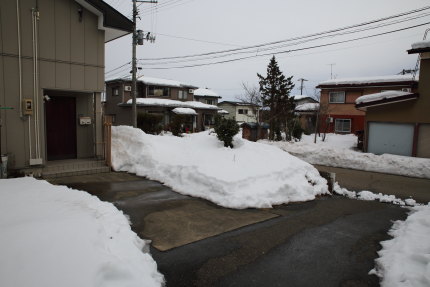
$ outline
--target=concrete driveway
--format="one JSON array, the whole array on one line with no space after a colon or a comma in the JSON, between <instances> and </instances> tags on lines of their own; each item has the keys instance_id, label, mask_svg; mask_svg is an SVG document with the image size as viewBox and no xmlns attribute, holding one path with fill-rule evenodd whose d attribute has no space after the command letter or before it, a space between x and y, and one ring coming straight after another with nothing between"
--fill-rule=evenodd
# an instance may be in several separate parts
<instances>
[{"instance_id":1,"label":"concrete driveway","mask_svg":"<svg viewBox=\"0 0 430 287\"><path fill-rule=\"evenodd\" d=\"M153 240L151 251L160 271L166 276L167 286L379 286L378 278L367 274L374 266L374 260L380 247L379 242L389 238L387 234L394 220L404 219L407 215L408 209L384 203L353 200L337 196L320 198L315 201L278 206L272 209L258 209L234 210L222 208L204 200L181 195L174 192L160 183L124 173L111 173L107 174L62 178L50 181L87 191L103 200L110 201L130 216L133 230L142 237ZM412 185L409 178L400 177L405 186ZM391 190L390 181L385 186L385 190ZM430 181L423 182L430 187ZM337 178L341 183L341 178L339 174Z\"/></svg>"}]
</instances>

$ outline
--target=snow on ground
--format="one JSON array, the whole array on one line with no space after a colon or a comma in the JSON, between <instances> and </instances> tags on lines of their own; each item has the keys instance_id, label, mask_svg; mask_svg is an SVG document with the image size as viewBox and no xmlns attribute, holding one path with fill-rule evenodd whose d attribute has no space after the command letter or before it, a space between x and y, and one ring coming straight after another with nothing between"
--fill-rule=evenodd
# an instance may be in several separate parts
<instances>
[{"instance_id":1,"label":"snow on ground","mask_svg":"<svg viewBox=\"0 0 430 287\"><path fill-rule=\"evenodd\" d=\"M167 135L161 136L149 135L140 130L125 126L112 127L112 161L114 169L118 171L125 171L162 182L179 193L203 198L225 207L242 209L251 207L260 208L291 202L313 200L316 196L329 193L326 182L313 166L275 147L259 143L250 142L242 139L239 135L234 138L234 149L224 147L214 134L207 132L185 135L181 138Z\"/></svg>"},{"instance_id":2,"label":"snow on ground","mask_svg":"<svg viewBox=\"0 0 430 287\"><path fill-rule=\"evenodd\" d=\"M157 271L157 265L148 252L142 250L148 248L147 243L139 238L131 229L127 217L110 203L103 202L87 193L62 186L55 186L43 181L28 177L16 179L0 179L0 286L30 287L35 286L53 287L118 286L161 286L164 277Z\"/></svg>"},{"instance_id":3,"label":"snow on ground","mask_svg":"<svg viewBox=\"0 0 430 287\"><path fill-rule=\"evenodd\" d=\"M378 172L401 175L424 178L430 178L430 159L403 156L387 154L377 155L353 150L357 142L357 136L350 134L345 135L333 134L327 134L326 141L322 142L322 140L319 136L316 144L313 143L314 135L303 135L301 142L281 142L259 141L264 143L277 146L285 151L306 161L312 164L318 164L328 166L339 167Z\"/></svg>"},{"instance_id":4,"label":"snow on ground","mask_svg":"<svg viewBox=\"0 0 430 287\"><path fill-rule=\"evenodd\" d=\"M415 200L411 198L403 200L392 195L388 195L380 193L374 193L370 191L363 191L357 192L348 190L345 188L340 187L338 183L336 182L333 187L333 191L337 194L345 196L349 198L354 199L370 201L376 200L380 202L391 203L396 205L407 206L417 206L419 205Z\"/></svg>"},{"instance_id":5,"label":"snow on ground","mask_svg":"<svg viewBox=\"0 0 430 287\"><path fill-rule=\"evenodd\" d=\"M405 221L396 221L389 232L393 239L381 242L382 248L378 253L379 257L376 261L376 268L370 271L370 274L375 274L382 278L381 286L386 287L398 287L403 286L426 287L430 286L430 204L423 206L418 206L413 208L411 213Z\"/></svg>"}]
</instances>

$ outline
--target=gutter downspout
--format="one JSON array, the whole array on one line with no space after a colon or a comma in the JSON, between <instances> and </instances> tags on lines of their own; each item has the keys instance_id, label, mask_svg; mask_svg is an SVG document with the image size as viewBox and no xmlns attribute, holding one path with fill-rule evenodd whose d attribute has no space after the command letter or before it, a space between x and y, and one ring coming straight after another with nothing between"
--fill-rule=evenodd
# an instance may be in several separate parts
<instances>
[{"instance_id":1,"label":"gutter downspout","mask_svg":"<svg viewBox=\"0 0 430 287\"><path fill-rule=\"evenodd\" d=\"M36 155L37 159L40 159L41 155L40 138L40 131L39 110L39 101L40 103L39 94L39 77L38 56L38 30L39 12L37 7L36 6L35 17L35 68L36 90L35 99L36 103L35 108L36 131L37 151Z\"/></svg>"}]
</instances>

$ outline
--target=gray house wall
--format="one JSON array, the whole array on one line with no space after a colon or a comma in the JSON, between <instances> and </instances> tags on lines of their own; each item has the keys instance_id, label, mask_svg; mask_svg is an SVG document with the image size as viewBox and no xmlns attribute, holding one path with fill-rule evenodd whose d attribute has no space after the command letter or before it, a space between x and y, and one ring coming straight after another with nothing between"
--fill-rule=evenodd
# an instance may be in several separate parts
<instances>
[{"instance_id":1,"label":"gray house wall","mask_svg":"<svg viewBox=\"0 0 430 287\"><path fill-rule=\"evenodd\" d=\"M76 97L77 151L77 158L97 156L102 154L101 123L101 110L100 99L104 86L104 31L98 29L98 17L72 0L33 0L19 1L20 8L19 12L20 38L18 36L17 0L0 0L0 105L4 107L10 107L14 110L4 110L0 111L2 121L1 140L2 153L8 153L10 157L10 168L20 168L28 166L31 158L36 158L36 132L40 139L40 158L45 162L46 154L45 114L43 95L51 93L58 95L72 95ZM33 90L34 82L33 64L34 64L32 25L32 8L37 8L39 12L39 19L37 23L38 52L37 97ZM21 116L20 111L21 104L19 96L19 59L18 38L21 42L22 99L32 99L35 110L33 117ZM89 126L78 126L78 115L91 116L93 125ZM83 10L81 20L78 12L81 8ZM40 128L35 128L36 120ZM33 153L30 157L30 147Z\"/></svg>"}]
</instances>

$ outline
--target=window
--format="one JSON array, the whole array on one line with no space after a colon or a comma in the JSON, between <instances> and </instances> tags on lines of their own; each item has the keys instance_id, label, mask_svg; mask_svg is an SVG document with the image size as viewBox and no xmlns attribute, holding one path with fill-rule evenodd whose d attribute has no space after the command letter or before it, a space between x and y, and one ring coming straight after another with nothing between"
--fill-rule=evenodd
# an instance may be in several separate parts
<instances>
[{"instance_id":1,"label":"window","mask_svg":"<svg viewBox=\"0 0 430 287\"><path fill-rule=\"evenodd\" d=\"M335 119L335 132L343 133L347 133L351 132L351 119Z\"/></svg>"},{"instance_id":2,"label":"window","mask_svg":"<svg viewBox=\"0 0 430 287\"><path fill-rule=\"evenodd\" d=\"M186 100L187 98L187 92L182 90L179 90L178 93L178 99L182 100Z\"/></svg>"},{"instance_id":3,"label":"window","mask_svg":"<svg viewBox=\"0 0 430 287\"><path fill-rule=\"evenodd\" d=\"M116 88L113 88L112 91L112 95L114 96L118 96L119 94L119 90L116 86Z\"/></svg>"},{"instance_id":4,"label":"window","mask_svg":"<svg viewBox=\"0 0 430 287\"><path fill-rule=\"evenodd\" d=\"M329 95L329 103L345 103L345 93L344 91L340 91L338 92L330 92Z\"/></svg>"},{"instance_id":5,"label":"window","mask_svg":"<svg viewBox=\"0 0 430 287\"><path fill-rule=\"evenodd\" d=\"M159 97L169 97L169 92L170 92L168 87L150 86L149 85L148 92L148 96Z\"/></svg>"},{"instance_id":6,"label":"window","mask_svg":"<svg viewBox=\"0 0 430 287\"><path fill-rule=\"evenodd\" d=\"M210 99L207 99L206 102L206 104L213 105L214 105L214 100Z\"/></svg>"},{"instance_id":7,"label":"window","mask_svg":"<svg viewBox=\"0 0 430 287\"><path fill-rule=\"evenodd\" d=\"M247 115L248 113L248 109L239 109L238 112L239 114L243 114Z\"/></svg>"}]
</instances>

